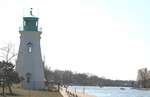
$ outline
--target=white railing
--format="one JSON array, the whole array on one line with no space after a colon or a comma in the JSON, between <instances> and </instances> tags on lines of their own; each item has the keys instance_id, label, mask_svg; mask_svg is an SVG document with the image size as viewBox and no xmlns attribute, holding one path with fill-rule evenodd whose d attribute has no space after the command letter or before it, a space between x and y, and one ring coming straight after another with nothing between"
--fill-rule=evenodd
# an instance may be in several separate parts
<instances>
[{"instance_id":1,"label":"white railing","mask_svg":"<svg viewBox=\"0 0 150 97\"><path fill-rule=\"evenodd\" d=\"M23 26L20 26L19 29L19 31L25 31ZM38 32L42 32L42 27L38 27L38 31L37 29Z\"/></svg>"}]
</instances>

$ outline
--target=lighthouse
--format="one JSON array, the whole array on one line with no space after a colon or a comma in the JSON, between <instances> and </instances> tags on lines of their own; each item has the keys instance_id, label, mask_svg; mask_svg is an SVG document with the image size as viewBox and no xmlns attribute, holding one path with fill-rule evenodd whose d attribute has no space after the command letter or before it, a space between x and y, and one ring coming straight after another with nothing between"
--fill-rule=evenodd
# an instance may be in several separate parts
<instances>
[{"instance_id":1,"label":"lighthouse","mask_svg":"<svg viewBox=\"0 0 150 97\"><path fill-rule=\"evenodd\" d=\"M22 84L23 88L28 89L44 89L45 87L44 80L45 82L44 72L44 68L42 59L41 55L41 51L40 42L42 32L43 31L39 30L38 24L39 26L39 18L33 15L32 10L32 8L31 7L30 15L26 17L23 17L23 25L22 29L19 29L20 37L20 44L19 48L18 57L16 63L16 70L21 78L23 79L22 82Z\"/></svg>"}]
</instances>

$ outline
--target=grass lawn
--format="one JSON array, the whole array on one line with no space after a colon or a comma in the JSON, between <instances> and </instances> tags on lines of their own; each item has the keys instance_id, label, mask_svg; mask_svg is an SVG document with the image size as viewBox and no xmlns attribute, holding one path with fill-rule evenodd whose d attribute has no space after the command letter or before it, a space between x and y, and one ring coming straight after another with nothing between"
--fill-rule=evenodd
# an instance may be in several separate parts
<instances>
[{"instance_id":1,"label":"grass lawn","mask_svg":"<svg viewBox=\"0 0 150 97\"><path fill-rule=\"evenodd\" d=\"M28 91L30 90L26 90L19 87L13 86L12 89L13 89L13 93L15 93L15 95L14 96L10 95L6 95L6 97L62 97L62 95L58 92L52 92L46 91L32 90ZM0 94L2 91L1 86L0 88ZM8 89L5 90L8 91ZM0 96L1 97L1 94Z\"/></svg>"}]
</instances>

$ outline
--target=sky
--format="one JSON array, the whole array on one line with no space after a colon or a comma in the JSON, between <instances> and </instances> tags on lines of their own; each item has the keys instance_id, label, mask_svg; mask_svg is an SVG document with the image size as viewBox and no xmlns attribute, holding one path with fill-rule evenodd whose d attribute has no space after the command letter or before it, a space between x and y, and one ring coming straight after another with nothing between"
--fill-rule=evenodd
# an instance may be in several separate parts
<instances>
[{"instance_id":1,"label":"sky","mask_svg":"<svg viewBox=\"0 0 150 97\"><path fill-rule=\"evenodd\" d=\"M150 69L150 10L150 0L0 0L0 13L0 46L3 47L6 43L10 43L14 44L17 52L18 52L19 44L20 41L19 28L22 24L22 17L27 13L28 13L30 8L33 8L33 14L38 16L40 19L39 23L42 28L41 43L42 54L45 58L46 65L51 67L52 70L58 69L63 70L70 70L76 72L85 73L89 73L94 74L100 77L102 76L106 78L128 80L136 80L137 74L138 69L146 67Z\"/></svg>"}]
</instances>

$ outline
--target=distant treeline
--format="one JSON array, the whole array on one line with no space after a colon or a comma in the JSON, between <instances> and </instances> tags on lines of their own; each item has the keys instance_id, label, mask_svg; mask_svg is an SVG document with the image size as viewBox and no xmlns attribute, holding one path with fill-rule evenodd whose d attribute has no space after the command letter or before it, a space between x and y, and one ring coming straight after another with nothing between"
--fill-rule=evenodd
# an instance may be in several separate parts
<instances>
[{"instance_id":1,"label":"distant treeline","mask_svg":"<svg viewBox=\"0 0 150 97\"><path fill-rule=\"evenodd\" d=\"M126 87L128 86L132 87L133 86L135 82L133 81L117 80L106 79L106 78L95 76L97 75L91 75L84 73L74 73L71 71L66 70L66 71L59 70L55 70L53 71L48 68L45 68L45 77L48 82L53 83L58 83L68 85L77 85L92 86L122 86Z\"/></svg>"}]
</instances>

